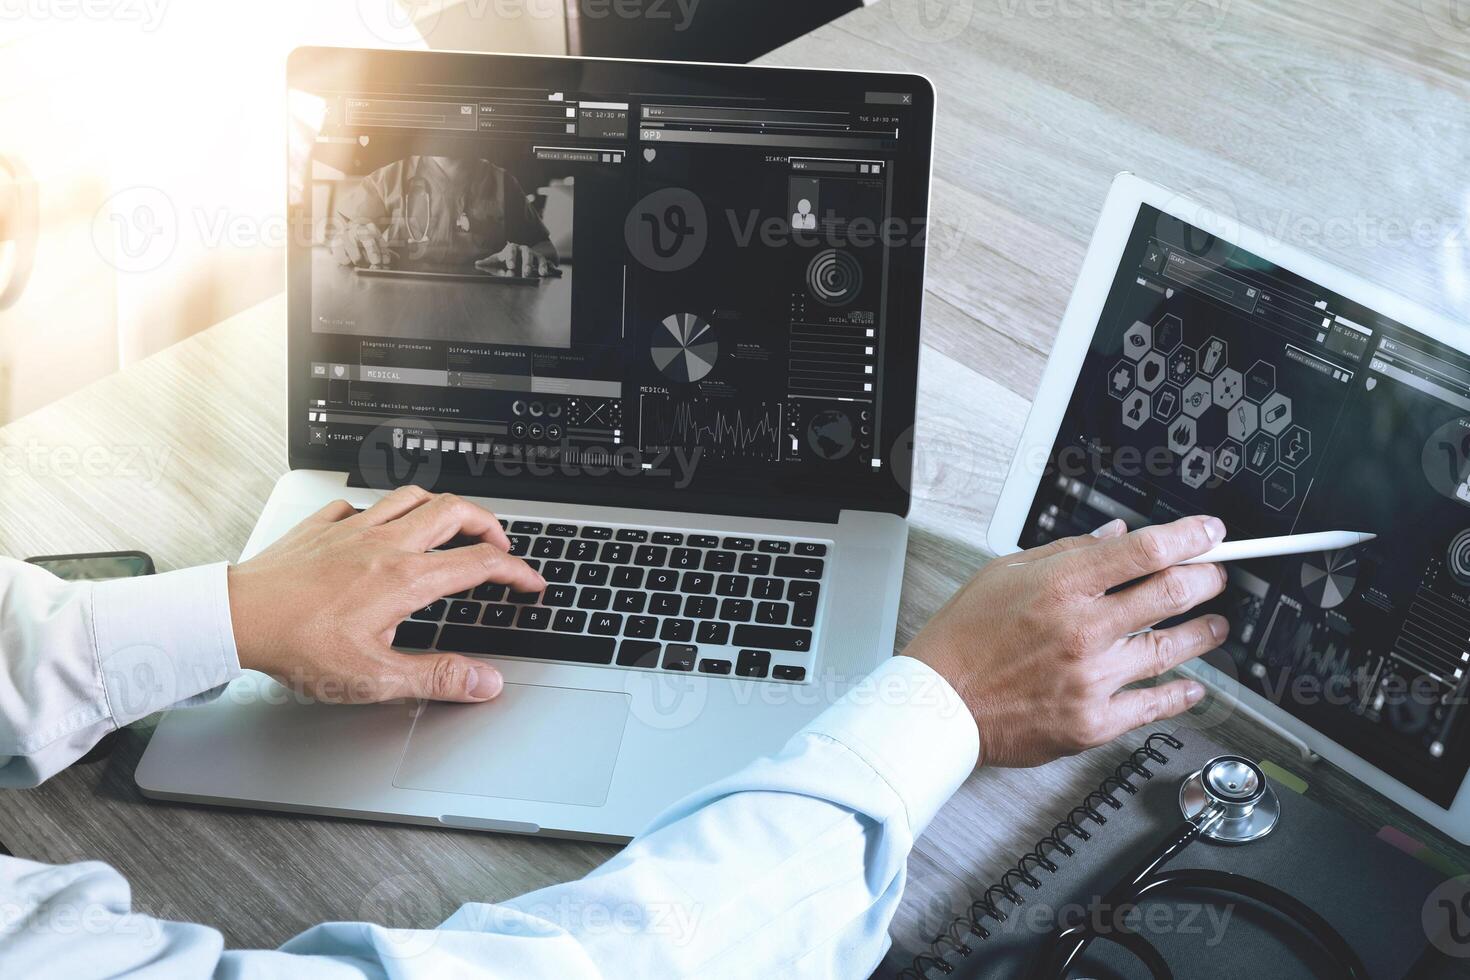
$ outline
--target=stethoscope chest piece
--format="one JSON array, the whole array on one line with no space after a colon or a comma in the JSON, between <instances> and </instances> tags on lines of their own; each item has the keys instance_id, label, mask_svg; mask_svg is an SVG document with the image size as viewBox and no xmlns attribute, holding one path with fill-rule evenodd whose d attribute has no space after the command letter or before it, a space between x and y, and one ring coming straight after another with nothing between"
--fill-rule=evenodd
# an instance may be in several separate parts
<instances>
[{"instance_id":1,"label":"stethoscope chest piece","mask_svg":"<svg viewBox=\"0 0 1470 980\"><path fill-rule=\"evenodd\" d=\"M1255 841L1269 834L1280 819L1280 801L1259 766L1244 757L1227 755L1214 758L1184 780L1180 788L1179 801L1184 817L1200 826L1200 836L1218 843L1239 844Z\"/></svg>"}]
</instances>

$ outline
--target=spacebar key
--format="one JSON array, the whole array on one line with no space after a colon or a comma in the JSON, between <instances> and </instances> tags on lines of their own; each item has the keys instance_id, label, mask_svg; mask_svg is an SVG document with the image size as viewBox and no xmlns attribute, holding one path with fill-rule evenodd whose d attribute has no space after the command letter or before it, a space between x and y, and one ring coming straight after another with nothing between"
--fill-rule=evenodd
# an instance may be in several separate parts
<instances>
[{"instance_id":1,"label":"spacebar key","mask_svg":"<svg viewBox=\"0 0 1470 980\"><path fill-rule=\"evenodd\" d=\"M461 625L446 625L441 631L436 648L442 651L511 657L524 657L592 664L611 664L615 651L615 640L610 637L597 637L535 631Z\"/></svg>"},{"instance_id":2,"label":"spacebar key","mask_svg":"<svg viewBox=\"0 0 1470 980\"><path fill-rule=\"evenodd\" d=\"M774 627L748 624L735 626L733 644L736 646L809 652L811 647L812 633L808 630Z\"/></svg>"}]
</instances>

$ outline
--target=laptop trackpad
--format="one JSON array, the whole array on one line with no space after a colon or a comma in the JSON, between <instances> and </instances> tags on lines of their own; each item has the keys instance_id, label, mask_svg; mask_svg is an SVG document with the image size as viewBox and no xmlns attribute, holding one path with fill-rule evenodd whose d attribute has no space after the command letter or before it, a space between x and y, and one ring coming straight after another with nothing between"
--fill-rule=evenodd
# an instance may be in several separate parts
<instances>
[{"instance_id":1,"label":"laptop trackpad","mask_svg":"<svg viewBox=\"0 0 1470 980\"><path fill-rule=\"evenodd\" d=\"M604 804L618 755L629 706L628 694L519 684L506 684L499 698L480 704L431 703L426 705L415 722L393 782L400 788L523 800L594 806Z\"/></svg>"}]
</instances>

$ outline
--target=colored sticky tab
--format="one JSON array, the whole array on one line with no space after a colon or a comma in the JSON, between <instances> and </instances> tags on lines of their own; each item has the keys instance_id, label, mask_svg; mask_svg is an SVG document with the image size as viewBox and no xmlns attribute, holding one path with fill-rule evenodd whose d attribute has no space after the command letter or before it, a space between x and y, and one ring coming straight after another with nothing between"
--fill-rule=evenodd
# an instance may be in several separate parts
<instances>
[{"instance_id":1,"label":"colored sticky tab","mask_svg":"<svg viewBox=\"0 0 1470 980\"><path fill-rule=\"evenodd\" d=\"M1298 794L1305 794L1309 785L1299 777L1285 770L1268 760L1261 760L1261 769L1269 778L1285 788L1289 789Z\"/></svg>"},{"instance_id":2,"label":"colored sticky tab","mask_svg":"<svg viewBox=\"0 0 1470 980\"><path fill-rule=\"evenodd\" d=\"M1381 840L1411 856L1449 877L1457 877L1466 873L1464 867L1448 857L1432 849L1424 843L1396 828L1385 825L1376 836Z\"/></svg>"},{"instance_id":3,"label":"colored sticky tab","mask_svg":"<svg viewBox=\"0 0 1470 980\"><path fill-rule=\"evenodd\" d=\"M1377 838L1411 856L1417 857L1426 849L1424 844L1394 827L1385 825L1377 834Z\"/></svg>"}]
</instances>

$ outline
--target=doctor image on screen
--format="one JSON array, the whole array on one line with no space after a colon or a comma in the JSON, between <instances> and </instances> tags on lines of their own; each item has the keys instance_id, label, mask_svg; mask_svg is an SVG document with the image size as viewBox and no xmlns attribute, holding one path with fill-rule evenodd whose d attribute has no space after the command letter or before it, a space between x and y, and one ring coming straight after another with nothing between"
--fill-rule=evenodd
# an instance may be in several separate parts
<instances>
[{"instance_id":1,"label":"doctor image on screen","mask_svg":"<svg viewBox=\"0 0 1470 980\"><path fill-rule=\"evenodd\" d=\"M365 177L337 211L343 227L330 240L331 253L340 265L376 268L462 270L471 268L523 277L555 276L559 257L548 232L513 175L486 160L466 157L410 156L384 166Z\"/></svg>"}]
</instances>

